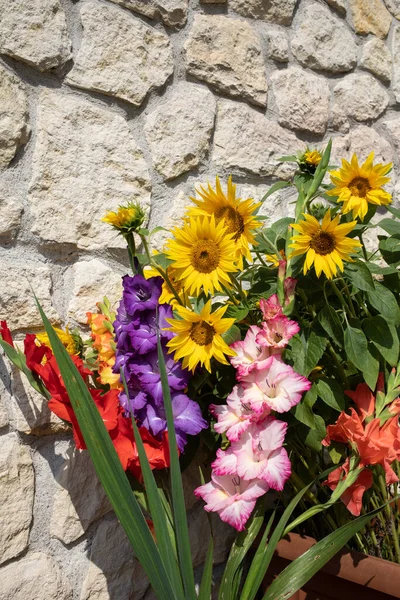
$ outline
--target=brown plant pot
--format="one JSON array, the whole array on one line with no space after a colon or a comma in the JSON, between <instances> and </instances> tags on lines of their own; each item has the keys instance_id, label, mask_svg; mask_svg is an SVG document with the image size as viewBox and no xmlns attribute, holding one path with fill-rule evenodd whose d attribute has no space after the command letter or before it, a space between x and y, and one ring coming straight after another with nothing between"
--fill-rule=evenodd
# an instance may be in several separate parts
<instances>
[{"instance_id":1,"label":"brown plant pot","mask_svg":"<svg viewBox=\"0 0 400 600\"><path fill-rule=\"evenodd\" d=\"M286 600L387 600L400 598L400 564L390 562L385 560L344 549L332 559L299 591ZM291 533L278 543L278 545L262 587L264 593L273 580L289 563L309 549L316 541L312 538Z\"/></svg>"}]
</instances>

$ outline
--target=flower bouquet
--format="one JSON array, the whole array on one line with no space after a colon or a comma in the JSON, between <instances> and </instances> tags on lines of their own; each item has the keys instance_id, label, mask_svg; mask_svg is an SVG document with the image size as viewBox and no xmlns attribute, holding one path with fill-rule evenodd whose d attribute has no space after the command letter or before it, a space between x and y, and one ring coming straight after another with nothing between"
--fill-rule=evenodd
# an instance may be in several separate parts
<instances>
[{"instance_id":1,"label":"flower bouquet","mask_svg":"<svg viewBox=\"0 0 400 600\"><path fill-rule=\"evenodd\" d=\"M124 275L122 301L114 308L105 297L95 313L88 313L89 340L76 331L53 329L39 305L46 332L25 335L23 352L14 342L5 322L1 322L0 343L8 358L27 376L32 386L47 398L50 409L71 426L76 447L89 450L100 480L159 599L211 598L213 547L212 531L200 586L195 587L182 485L182 471L193 461L201 467L211 465L211 481L205 481L206 470L199 468L199 485L192 492L205 502L204 506L238 531L220 584L219 599L254 600L280 538L293 529L312 534L320 541L290 565L270 586L263 599L274 600L292 595L345 544L400 562L397 491L400 451L398 415L400 411L399 320L400 211L390 206L391 196L384 188L391 165L373 165L373 154L360 166L355 156L336 170L329 166L330 143L324 151L308 150L300 155L281 158L297 165L292 181L276 182L260 202L238 198L232 179L197 188L180 226L174 227L164 248L152 247L155 231L144 229L145 214L135 202L108 213L103 220L126 239L131 274ZM296 190L295 215L267 225L258 210L276 190L291 186ZM362 237L378 226L382 232L369 248ZM385 207L391 217L374 218L378 207Z\"/></svg>"}]
</instances>

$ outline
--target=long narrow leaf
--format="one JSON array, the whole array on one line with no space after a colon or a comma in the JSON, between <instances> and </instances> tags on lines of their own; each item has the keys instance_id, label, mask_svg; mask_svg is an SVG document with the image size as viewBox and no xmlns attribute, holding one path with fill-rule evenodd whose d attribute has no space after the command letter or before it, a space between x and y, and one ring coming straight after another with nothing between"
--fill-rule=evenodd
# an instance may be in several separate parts
<instances>
[{"instance_id":1,"label":"long narrow leaf","mask_svg":"<svg viewBox=\"0 0 400 600\"><path fill-rule=\"evenodd\" d=\"M344 545L378 513L383 509L384 505L350 522L327 536L313 546L289 565L283 571L270 586L262 600L284 600L292 596L318 572Z\"/></svg>"},{"instance_id":2,"label":"long narrow leaf","mask_svg":"<svg viewBox=\"0 0 400 600\"><path fill-rule=\"evenodd\" d=\"M250 595L252 586L252 582L255 576L260 568L267 543L268 538L275 516L276 512L274 511L271 516L268 522L257 550L254 556L244 585L242 591L241 596L241 600L245 600L251 597Z\"/></svg>"},{"instance_id":3,"label":"long narrow leaf","mask_svg":"<svg viewBox=\"0 0 400 600\"><path fill-rule=\"evenodd\" d=\"M116 515L124 529L137 557L146 573L157 596L158 600L175 600L174 592L169 582L160 554L151 534L138 503L132 492L127 478L99 412L92 399L84 381L52 327L36 298L37 304L55 357L65 386L96 471L112 505Z\"/></svg>"},{"instance_id":4,"label":"long narrow leaf","mask_svg":"<svg viewBox=\"0 0 400 600\"><path fill-rule=\"evenodd\" d=\"M206 557L202 577L201 583L199 591L198 600L210 600L211 596L212 580L213 560L214 546L214 542L211 534L210 538Z\"/></svg>"},{"instance_id":5,"label":"long narrow leaf","mask_svg":"<svg viewBox=\"0 0 400 600\"><path fill-rule=\"evenodd\" d=\"M177 598L184 600L184 596L182 582L177 563L177 558L175 554L175 548L170 539L166 513L160 497L158 488L145 451L144 445L133 414L131 414L134 434L136 444L145 487L150 514L154 524L155 535L159 551ZM129 398L129 393L125 377L121 368L121 377L127 397Z\"/></svg>"},{"instance_id":6,"label":"long narrow leaf","mask_svg":"<svg viewBox=\"0 0 400 600\"><path fill-rule=\"evenodd\" d=\"M191 553L183 490L182 479L177 448L173 414L171 398L164 358L160 339L158 334L157 344L159 368L167 423L170 455L170 468L172 501L174 518L174 525L178 549L178 555L181 573L183 581L186 600L196 600L196 595Z\"/></svg>"}]
</instances>

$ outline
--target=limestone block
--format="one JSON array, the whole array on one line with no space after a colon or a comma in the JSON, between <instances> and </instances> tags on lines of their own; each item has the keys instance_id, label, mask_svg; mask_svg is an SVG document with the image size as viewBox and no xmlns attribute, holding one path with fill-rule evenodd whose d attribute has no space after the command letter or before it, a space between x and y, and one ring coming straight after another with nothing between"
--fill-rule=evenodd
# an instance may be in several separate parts
<instances>
[{"instance_id":1,"label":"limestone block","mask_svg":"<svg viewBox=\"0 0 400 600\"><path fill-rule=\"evenodd\" d=\"M82 5L80 13L83 30L83 39L73 67L66 78L67 82L77 87L96 91L121 98L138 107L149 91L164 84L167 79L173 72L173 59L168 36L152 28L146 26L140 21L119 8L91 1Z\"/></svg>"},{"instance_id":2,"label":"limestone block","mask_svg":"<svg viewBox=\"0 0 400 600\"><path fill-rule=\"evenodd\" d=\"M32 162L32 174L29 191L29 197L32 220L32 232L48 243L71 244L83 249L93 249L126 246L113 229L100 221L106 211L115 209L124 202L136 200L146 209L150 204L150 181L147 167L142 153L132 136L128 123L120 114L96 105L85 99L50 89L41 89L37 120L37 135Z\"/></svg>"},{"instance_id":3,"label":"limestone block","mask_svg":"<svg viewBox=\"0 0 400 600\"><path fill-rule=\"evenodd\" d=\"M393 119L389 119L382 122L381 124L386 134L387 132L388 137L393 143L397 152L400 152L400 118L395 118Z\"/></svg>"},{"instance_id":4,"label":"limestone block","mask_svg":"<svg viewBox=\"0 0 400 600\"><path fill-rule=\"evenodd\" d=\"M239 20L220 15L203 15L199 14L194 17L194 22L185 46L186 69L188 73L206 82L220 91L234 97L239 97L255 104L265 106L267 102L267 86L264 63L260 41L258 35L249 23Z\"/></svg>"},{"instance_id":5,"label":"limestone block","mask_svg":"<svg viewBox=\"0 0 400 600\"><path fill-rule=\"evenodd\" d=\"M34 299L35 294L49 319L54 323L59 319L52 305L50 295L52 286L49 268L39 263L10 263L3 260L0 263L0 319L6 319L11 330L42 326L42 321Z\"/></svg>"},{"instance_id":6,"label":"limestone block","mask_svg":"<svg viewBox=\"0 0 400 600\"><path fill-rule=\"evenodd\" d=\"M111 510L111 506L100 482L96 474L88 451L81 451L76 448L56 475L57 487L54 497L54 501L50 524L50 535L67 544L73 542L83 535L90 524Z\"/></svg>"},{"instance_id":7,"label":"limestone block","mask_svg":"<svg viewBox=\"0 0 400 600\"><path fill-rule=\"evenodd\" d=\"M348 75L339 81L334 90L334 101L340 111L348 117L353 118L358 121L363 121L371 119L375 119L385 111L388 105L389 99L388 94L384 88L369 74L354 73Z\"/></svg>"},{"instance_id":8,"label":"limestone block","mask_svg":"<svg viewBox=\"0 0 400 600\"><path fill-rule=\"evenodd\" d=\"M20 225L22 212L22 204L17 200L4 188L0 186L0 212L1 216L0 225L0 243L8 242L16 237Z\"/></svg>"},{"instance_id":9,"label":"limestone block","mask_svg":"<svg viewBox=\"0 0 400 600\"><path fill-rule=\"evenodd\" d=\"M289 58L289 48L287 36L284 30L273 30L268 32L267 36L268 48L268 56L272 59L278 62L288 62Z\"/></svg>"},{"instance_id":10,"label":"limestone block","mask_svg":"<svg viewBox=\"0 0 400 600\"><path fill-rule=\"evenodd\" d=\"M388 48L384 42L377 38L373 38L366 42L363 48L361 57L360 66L368 70L381 79L385 81L390 81L392 74L392 67L391 54Z\"/></svg>"},{"instance_id":11,"label":"limestone block","mask_svg":"<svg viewBox=\"0 0 400 600\"><path fill-rule=\"evenodd\" d=\"M298 16L298 27L294 34L291 45L292 51L300 63L316 70L324 70L332 72L343 72L351 70L356 65L357 53L357 47L350 31L342 20L337 17L325 6L315 1L301 9Z\"/></svg>"},{"instance_id":12,"label":"limestone block","mask_svg":"<svg viewBox=\"0 0 400 600\"><path fill-rule=\"evenodd\" d=\"M6 391L0 380L0 428L7 426L9 422L8 415L6 407L6 403L5 399L6 395Z\"/></svg>"},{"instance_id":13,"label":"limestone block","mask_svg":"<svg viewBox=\"0 0 400 600\"><path fill-rule=\"evenodd\" d=\"M230 8L242 16L290 26L296 4L296 0L229 0L229 4Z\"/></svg>"},{"instance_id":14,"label":"limestone block","mask_svg":"<svg viewBox=\"0 0 400 600\"><path fill-rule=\"evenodd\" d=\"M60 0L32 0L28 2L24 0L0 0L0 54L4 54L25 62L37 68L42 72L60 66L71 58L71 43L68 36L65 14L61 6Z\"/></svg>"},{"instance_id":15,"label":"limestone block","mask_svg":"<svg viewBox=\"0 0 400 600\"><path fill-rule=\"evenodd\" d=\"M70 585L67 579L56 562L49 556L41 552L36 552L8 565L0 570L0 574L2 583L0 587L0 600L72 600L72 593Z\"/></svg>"},{"instance_id":16,"label":"limestone block","mask_svg":"<svg viewBox=\"0 0 400 600\"><path fill-rule=\"evenodd\" d=\"M29 128L28 125L28 105L26 92L26 88L18 78L8 69L0 65L0 104L1 108L0 115L0 169L6 167L14 157L19 146L25 144L28 139ZM0 1L0 15L1 13L1 0ZM4 226L0 223L0 229Z\"/></svg>"},{"instance_id":17,"label":"limestone block","mask_svg":"<svg viewBox=\"0 0 400 600\"><path fill-rule=\"evenodd\" d=\"M393 29L392 44L392 53L393 69L393 73L392 88L397 102L400 103L400 25L398 25Z\"/></svg>"},{"instance_id":18,"label":"limestone block","mask_svg":"<svg viewBox=\"0 0 400 600\"><path fill-rule=\"evenodd\" d=\"M186 211L187 207L191 204L188 198L188 195L181 191L171 199L168 197L168 202L162 203L157 202L157 206L154 207L154 216L152 211L153 224L162 222L165 229L156 232L151 238L151 244L153 249L161 250L166 242L172 235L170 232L174 227L180 227L182 224L182 219Z\"/></svg>"},{"instance_id":19,"label":"limestone block","mask_svg":"<svg viewBox=\"0 0 400 600\"><path fill-rule=\"evenodd\" d=\"M0 504L1 508L0 515L0 564L18 555L27 548L29 541L29 532L32 516L34 493L34 475L29 448L19 443L17 435L12 433L0 437ZM0 598L14 599L14 595L4 596L4 576L0 588Z\"/></svg>"},{"instance_id":20,"label":"limestone block","mask_svg":"<svg viewBox=\"0 0 400 600\"><path fill-rule=\"evenodd\" d=\"M271 77L274 95L278 111L278 122L282 125L294 130L307 131L323 135L327 127L329 112L330 92L328 83L325 79L307 72L297 67L291 67L285 70L275 71Z\"/></svg>"},{"instance_id":21,"label":"limestone block","mask_svg":"<svg viewBox=\"0 0 400 600\"><path fill-rule=\"evenodd\" d=\"M280 219L286 217L294 217L295 207L295 201L297 198L297 191L291 187L278 191L269 196L263 203L259 210L259 214L270 218L267 222L267 226ZM238 195L242 198L253 198L255 202L260 202L265 194L269 191L271 185L258 185L242 184L238 186Z\"/></svg>"},{"instance_id":22,"label":"limestone block","mask_svg":"<svg viewBox=\"0 0 400 600\"><path fill-rule=\"evenodd\" d=\"M71 290L71 298L68 307L68 317L82 324L87 324L86 312L97 312L96 303L102 301L104 295L110 300L112 306L116 306L119 302L122 296L122 278L121 273L116 270L111 268L98 259L94 259L89 261L82 261L77 263L70 268L67 277L72 277L73 283L68 286Z\"/></svg>"},{"instance_id":23,"label":"limestone block","mask_svg":"<svg viewBox=\"0 0 400 600\"><path fill-rule=\"evenodd\" d=\"M386 8L392 13L392 15L396 17L396 19L400 20L400 0L384 0Z\"/></svg>"},{"instance_id":24,"label":"limestone block","mask_svg":"<svg viewBox=\"0 0 400 600\"><path fill-rule=\"evenodd\" d=\"M259 175L273 175L277 177L288 177L293 174L294 167L289 164L278 163L277 158L288 153L292 154L305 146L292 133L283 128L276 122L268 119L263 115L243 104L221 99L218 104L216 128L214 138L214 147L212 158L218 168L227 170L238 169L246 173L253 173Z\"/></svg>"},{"instance_id":25,"label":"limestone block","mask_svg":"<svg viewBox=\"0 0 400 600\"><path fill-rule=\"evenodd\" d=\"M349 0L327 0L327 3L339 12L340 14L345 15L347 11L347 1Z\"/></svg>"},{"instance_id":26,"label":"limestone block","mask_svg":"<svg viewBox=\"0 0 400 600\"><path fill-rule=\"evenodd\" d=\"M143 15L151 19L162 19L166 26L175 27L185 25L187 18L188 4L188 0L111 0L111 1Z\"/></svg>"},{"instance_id":27,"label":"limestone block","mask_svg":"<svg viewBox=\"0 0 400 600\"><path fill-rule=\"evenodd\" d=\"M134 557L132 548L123 529L115 517L109 518L101 522L98 527L91 547L90 562L89 568L83 583L80 600L106 600L115 599L122 600L141 599L149 585L148 580L138 561Z\"/></svg>"},{"instance_id":28,"label":"limestone block","mask_svg":"<svg viewBox=\"0 0 400 600\"><path fill-rule=\"evenodd\" d=\"M206 4L223 4L227 2L227 0L200 0L201 3Z\"/></svg>"},{"instance_id":29,"label":"limestone block","mask_svg":"<svg viewBox=\"0 0 400 600\"><path fill-rule=\"evenodd\" d=\"M390 28L392 18L384 4L383 0L349 0L349 7L355 31L359 34L366 34L371 33L381 38L385 38L387 35Z\"/></svg>"},{"instance_id":30,"label":"limestone block","mask_svg":"<svg viewBox=\"0 0 400 600\"><path fill-rule=\"evenodd\" d=\"M175 87L168 96L166 100L147 116L144 129L152 154L153 164L156 170L167 180L173 179L199 165L207 153L214 124L216 102L211 92L204 87L182 82Z\"/></svg>"}]
</instances>

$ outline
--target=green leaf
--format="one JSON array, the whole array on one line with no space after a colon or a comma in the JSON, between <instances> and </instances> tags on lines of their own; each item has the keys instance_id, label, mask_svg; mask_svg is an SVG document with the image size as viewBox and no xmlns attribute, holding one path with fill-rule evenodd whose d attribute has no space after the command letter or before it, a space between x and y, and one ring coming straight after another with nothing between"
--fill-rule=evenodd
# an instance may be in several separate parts
<instances>
[{"instance_id":1,"label":"green leaf","mask_svg":"<svg viewBox=\"0 0 400 600\"><path fill-rule=\"evenodd\" d=\"M278 158L277 161L280 162L297 162L298 158L296 155L286 155L288 156L283 156Z\"/></svg>"},{"instance_id":2,"label":"green leaf","mask_svg":"<svg viewBox=\"0 0 400 600\"><path fill-rule=\"evenodd\" d=\"M341 527L318 542L302 555L289 564L272 583L263 597L263 600L286 600L293 595L299 590L332 558L346 545L348 541L376 515L382 510L383 506L350 522Z\"/></svg>"},{"instance_id":3,"label":"green leaf","mask_svg":"<svg viewBox=\"0 0 400 600\"><path fill-rule=\"evenodd\" d=\"M309 188L306 196L306 200L308 200L314 196L318 190L322 182L326 172L329 165L329 161L331 152L332 140L329 140L321 159L314 174L314 178Z\"/></svg>"},{"instance_id":4,"label":"green leaf","mask_svg":"<svg viewBox=\"0 0 400 600\"><path fill-rule=\"evenodd\" d=\"M365 291L374 291L375 289L374 282L371 273L365 263L357 260L352 263L346 263L345 270L345 274L351 282L357 289Z\"/></svg>"},{"instance_id":5,"label":"green leaf","mask_svg":"<svg viewBox=\"0 0 400 600\"><path fill-rule=\"evenodd\" d=\"M368 349L367 339L361 329L352 326L348 324L345 330L344 337L344 346L348 358L360 371L364 371L366 364L366 357Z\"/></svg>"},{"instance_id":6,"label":"green leaf","mask_svg":"<svg viewBox=\"0 0 400 600\"><path fill-rule=\"evenodd\" d=\"M284 217L284 218L277 220L271 227L271 231L273 231L275 235L275 240L278 240L280 238L286 239L288 231L288 227L294 222L294 219L289 217Z\"/></svg>"},{"instance_id":7,"label":"green leaf","mask_svg":"<svg viewBox=\"0 0 400 600\"><path fill-rule=\"evenodd\" d=\"M247 307L230 305L229 306L224 315L224 318L235 318L236 321L239 322L246 318L249 312L249 310Z\"/></svg>"},{"instance_id":8,"label":"green leaf","mask_svg":"<svg viewBox=\"0 0 400 600\"><path fill-rule=\"evenodd\" d=\"M392 214L399 219L400 219L400 210L391 206L386 206L386 210L387 210Z\"/></svg>"},{"instance_id":9,"label":"green leaf","mask_svg":"<svg viewBox=\"0 0 400 600\"><path fill-rule=\"evenodd\" d=\"M386 318L396 324L400 324L400 310L395 296L390 290L379 282L375 281L375 290L367 293L367 298L370 304Z\"/></svg>"},{"instance_id":10,"label":"green leaf","mask_svg":"<svg viewBox=\"0 0 400 600\"><path fill-rule=\"evenodd\" d=\"M262 565L265 549L267 545L268 538L270 534L271 528L275 519L276 511L273 511L266 526L262 537L257 550L252 560L242 591L241 598L250 598L249 594L252 594L253 581L257 576L257 574Z\"/></svg>"},{"instance_id":11,"label":"green leaf","mask_svg":"<svg viewBox=\"0 0 400 600\"><path fill-rule=\"evenodd\" d=\"M155 262L165 271L170 264L172 264L173 261L167 258L167 257L164 253L160 253L152 256L152 260Z\"/></svg>"},{"instance_id":12,"label":"green leaf","mask_svg":"<svg viewBox=\"0 0 400 600\"><path fill-rule=\"evenodd\" d=\"M343 346L344 337L344 333L342 325L339 317L334 309L330 305L326 304L323 309L319 312L318 317L318 321L329 336L339 347Z\"/></svg>"},{"instance_id":13,"label":"green leaf","mask_svg":"<svg viewBox=\"0 0 400 600\"><path fill-rule=\"evenodd\" d=\"M377 316L363 320L363 328L367 337L375 346L383 357L392 367L397 365L399 353L399 341L396 329L394 325L380 316Z\"/></svg>"},{"instance_id":14,"label":"green leaf","mask_svg":"<svg viewBox=\"0 0 400 600\"><path fill-rule=\"evenodd\" d=\"M36 298L40 314L69 397L99 479L109 499L117 517L124 529L138 559L146 573L159 600L172 600L175 596L158 549L154 541L139 505L131 489L129 482L98 410L94 403L83 379L51 325Z\"/></svg>"},{"instance_id":15,"label":"green leaf","mask_svg":"<svg viewBox=\"0 0 400 600\"><path fill-rule=\"evenodd\" d=\"M313 430L311 429L307 434L305 438L305 444L310 448L317 452L321 452L321 441L325 438L326 434L326 428L324 419L319 415L314 415L315 417L316 428Z\"/></svg>"},{"instance_id":16,"label":"green leaf","mask_svg":"<svg viewBox=\"0 0 400 600\"><path fill-rule=\"evenodd\" d=\"M315 416L312 409L317 397L317 392L315 382L310 389L304 396L300 402L296 405L294 413L295 418L300 422L312 429L316 429L317 426Z\"/></svg>"},{"instance_id":17,"label":"green leaf","mask_svg":"<svg viewBox=\"0 0 400 600\"><path fill-rule=\"evenodd\" d=\"M376 390L375 389L379 373L379 360L375 357L373 352L374 348L371 343L368 343L368 351L367 351L365 368L363 370L363 374L365 381L372 391Z\"/></svg>"},{"instance_id":18,"label":"green leaf","mask_svg":"<svg viewBox=\"0 0 400 600\"><path fill-rule=\"evenodd\" d=\"M263 202L270 196L277 191L292 185L290 182L284 181L279 181L274 184L271 187L266 194L262 197L261 202Z\"/></svg>"},{"instance_id":19,"label":"green leaf","mask_svg":"<svg viewBox=\"0 0 400 600\"><path fill-rule=\"evenodd\" d=\"M385 230L389 235L393 235L400 234L400 223L395 219L383 218L380 222L375 225L378 226Z\"/></svg>"},{"instance_id":20,"label":"green leaf","mask_svg":"<svg viewBox=\"0 0 400 600\"><path fill-rule=\"evenodd\" d=\"M241 340L241 335L240 330L236 325L232 325L222 336L223 340L229 345L230 345L235 342Z\"/></svg>"},{"instance_id":21,"label":"green leaf","mask_svg":"<svg viewBox=\"0 0 400 600\"><path fill-rule=\"evenodd\" d=\"M177 446L171 397L164 357L159 335L158 334L157 344L158 360L168 432L168 436L170 456L170 477L174 524L177 543L179 564L185 592L185 600L196 600L196 596L188 528L181 473Z\"/></svg>"},{"instance_id":22,"label":"green leaf","mask_svg":"<svg viewBox=\"0 0 400 600\"><path fill-rule=\"evenodd\" d=\"M332 379L319 379L316 383L316 387L318 395L327 405L341 413L345 408L345 399L341 387L336 380Z\"/></svg>"},{"instance_id":23,"label":"green leaf","mask_svg":"<svg viewBox=\"0 0 400 600\"><path fill-rule=\"evenodd\" d=\"M317 366L325 350L327 343L327 339L323 337L318 335L312 330L311 333L306 343L306 354L304 364L304 371L302 374L307 377L312 370Z\"/></svg>"},{"instance_id":24,"label":"green leaf","mask_svg":"<svg viewBox=\"0 0 400 600\"><path fill-rule=\"evenodd\" d=\"M400 236L395 236L381 239L379 244L379 248L383 258L387 264L397 266L400 262Z\"/></svg>"},{"instance_id":25,"label":"green leaf","mask_svg":"<svg viewBox=\"0 0 400 600\"><path fill-rule=\"evenodd\" d=\"M292 337L289 344L290 348L291 357L293 361L293 367L295 371L301 375L304 375L305 369L305 344L299 334Z\"/></svg>"},{"instance_id":26,"label":"green leaf","mask_svg":"<svg viewBox=\"0 0 400 600\"><path fill-rule=\"evenodd\" d=\"M213 538L211 535L209 542L203 571L202 578L199 591L198 600L210 600L211 596L212 581L213 563L213 557L214 545Z\"/></svg>"},{"instance_id":27,"label":"green leaf","mask_svg":"<svg viewBox=\"0 0 400 600\"><path fill-rule=\"evenodd\" d=\"M3 340L0 334L0 345L3 350L10 361L21 371L22 371L27 378L31 386L39 393L47 399L50 399L51 396L41 381L35 378L35 376L31 370L27 367L25 355L20 351L16 349L12 346Z\"/></svg>"}]
</instances>

